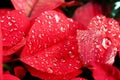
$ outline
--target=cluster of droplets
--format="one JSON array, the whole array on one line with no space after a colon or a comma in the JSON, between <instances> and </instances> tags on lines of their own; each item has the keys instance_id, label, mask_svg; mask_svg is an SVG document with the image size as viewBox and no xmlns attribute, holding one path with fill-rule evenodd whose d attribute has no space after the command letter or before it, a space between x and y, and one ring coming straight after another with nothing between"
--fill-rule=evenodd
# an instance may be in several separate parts
<instances>
[{"instance_id":1,"label":"cluster of droplets","mask_svg":"<svg viewBox=\"0 0 120 80\"><path fill-rule=\"evenodd\" d=\"M103 62L101 60L105 61L102 59L106 57L103 56L108 53L105 52L109 49L110 46L111 48L112 43L110 39L106 37L102 37L100 33L97 31L88 30L84 31L78 30L77 33L78 47L78 51L80 55L80 58L83 60L84 64L87 64L93 61L100 62L100 61ZM113 51L111 51L110 53L111 55ZM91 35L91 36L88 35L92 34ZM87 45L87 49L86 47ZM109 56L108 54L107 56Z\"/></svg>"},{"instance_id":2,"label":"cluster of droplets","mask_svg":"<svg viewBox=\"0 0 120 80\"><path fill-rule=\"evenodd\" d=\"M65 60L67 59L64 57L64 55L65 54L68 54L69 59L71 59L71 60L75 58L74 52L72 52L76 49L75 46L71 46L71 47L68 46L70 46L72 42L68 41L65 41L65 42L61 47L61 43L59 47L59 45L54 48L55 47L50 48L50 51L49 49L45 49L45 50L41 52L36 54L36 56L32 56L28 58L22 60L24 61L24 62L32 66L33 67L34 67L39 70L45 70L49 73L55 73L53 72L60 74L64 73L60 71L61 67L59 67L61 63L63 65L69 62ZM75 69L79 69L79 66L78 66L80 63L80 61L75 59L74 63L75 63L78 65L74 66L76 65L73 65L73 63L69 63L69 64L65 66L69 68L67 69L71 69L71 68ZM61 50L63 54L64 53L63 55L62 53L61 57L58 58L58 55L60 55L60 52ZM54 56L57 55L57 56L53 58L49 56L53 56L54 54ZM55 66L58 70L55 71L54 67L55 69ZM46 65L47 65L45 69L44 66ZM64 50L63 52L62 46L64 49ZM69 47L70 48L66 48L68 47ZM41 68L40 66L41 64ZM49 66L50 65L52 66Z\"/></svg>"},{"instance_id":3,"label":"cluster of droplets","mask_svg":"<svg viewBox=\"0 0 120 80\"><path fill-rule=\"evenodd\" d=\"M89 28L90 30L94 29L98 29L104 36L104 37L108 37L110 39L112 39L110 40L114 43L112 43L115 47L117 45L117 41L118 43L120 39L119 38L120 30L119 23L113 19L111 18L107 19L105 16L99 15L95 17L94 17L91 21L89 25L90 27Z\"/></svg>"},{"instance_id":4,"label":"cluster of droplets","mask_svg":"<svg viewBox=\"0 0 120 80\"><path fill-rule=\"evenodd\" d=\"M64 16L55 12L52 12L52 13L48 11L49 12L44 11L46 12L41 13L41 15L35 19L35 21L29 33L28 40L27 40L25 48L23 52L26 54L25 52L29 53L30 54L35 54L26 58L21 59L22 61L38 70L40 70L44 72L59 74L61 74L71 72L77 69L77 70L79 69L81 65L80 65L81 63L79 59L77 51L78 51L77 44L77 42L75 36L73 36L69 35L72 30L72 27L70 32L70 25L73 24L73 20L72 19L68 19ZM63 67L64 64L65 69ZM75 25L72 26L75 27ZM66 70L68 71L65 70L68 69L70 70ZM60 17L62 16L63 18ZM65 71L64 73L63 70Z\"/></svg>"},{"instance_id":5,"label":"cluster of droplets","mask_svg":"<svg viewBox=\"0 0 120 80\"><path fill-rule=\"evenodd\" d=\"M3 39L3 43L5 43L6 44L8 42L10 43L7 45L11 46L16 45L19 41L20 40L22 40L22 36L26 35L25 34L23 31L19 31L18 28L21 26L17 26L20 24L17 24L17 23L14 16L2 16L0 22L2 27ZM13 40L8 40L11 39ZM21 39L20 38L21 35ZM7 24L6 25L6 23L7 23ZM17 32L17 33L16 34L16 32ZM3 45L4 45L4 44L3 44Z\"/></svg>"},{"instance_id":6,"label":"cluster of droplets","mask_svg":"<svg viewBox=\"0 0 120 80\"><path fill-rule=\"evenodd\" d=\"M62 39L67 38L65 37L69 35L67 34L71 34L66 31L69 30L70 27L69 22L73 23L73 20L71 19L63 21L65 20L60 17L62 16L63 18L66 16L64 16L55 12L52 12L52 13L48 11L48 12L46 11L42 13L41 14L41 15L36 18L31 30L29 34L30 35L28 41L27 40L28 44L27 42L28 47L30 46L28 53L32 53L31 54L35 52L33 51L37 51L42 50L48 48L51 44L55 44L61 40ZM32 49L31 47L30 45L32 45Z\"/></svg>"}]
</instances>

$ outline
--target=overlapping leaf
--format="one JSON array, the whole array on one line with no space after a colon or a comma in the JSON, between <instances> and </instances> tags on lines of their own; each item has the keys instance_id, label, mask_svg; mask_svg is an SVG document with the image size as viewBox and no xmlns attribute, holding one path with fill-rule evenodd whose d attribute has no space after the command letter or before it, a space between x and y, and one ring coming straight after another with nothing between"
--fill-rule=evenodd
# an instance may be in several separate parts
<instances>
[{"instance_id":1,"label":"overlapping leaf","mask_svg":"<svg viewBox=\"0 0 120 80\"><path fill-rule=\"evenodd\" d=\"M95 64L91 65L94 66L90 69L93 71L93 76L95 80L119 80L120 78L120 71L116 68L113 66L105 64Z\"/></svg>"},{"instance_id":2,"label":"overlapping leaf","mask_svg":"<svg viewBox=\"0 0 120 80\"><path fill-rule=\"evenodd\" d=\"M11 0L16 10L17 8L17 10L21 9L25 11L25 14L31 16L29 15L34 16L46 10L56 9L54 8L56 8L64 2L64 0Z\"/></svg>"},{"instance_id":3,"label":"overlapping leaf","mask_svg":"<svg viewBox=\"0 0 120 80\"><path fill-rule=\"evenodd\" d=\"M73 21L73 20L66 17L61 13L54 11L44 11L40 16L36 18L30 31L29 34L27 41L27 42L23 51L21 55L21 61L22 61L27 64L39 71L40 71L43 73L48 73L58 75L66 75L73 72L77 70L81 67L82 64L80 59L79 59L77 42L76 37L76 31L78 27Z\"/></svg>"},{"instance_id":4,"label":"overlapping leaf","mask_svg":"<svg viewBox=\"0 0 120 80\"><path fill-rule=\"evenodd\" d=\"M14 10L12 11L7 14L0 17L0 22L3 36L2 34L3 39L2 37L3 44L4 54L4 55L8 55L12 54L25 44L25 37L29 29L30 24L29 19L20 11Z\"/></svg>"}]
</instances>

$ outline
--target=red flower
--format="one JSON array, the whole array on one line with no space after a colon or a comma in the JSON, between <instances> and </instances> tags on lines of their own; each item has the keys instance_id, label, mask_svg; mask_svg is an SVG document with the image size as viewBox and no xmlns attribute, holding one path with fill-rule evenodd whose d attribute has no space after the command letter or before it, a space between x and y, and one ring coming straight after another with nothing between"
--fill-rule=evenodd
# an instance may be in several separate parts
<instances>
[{"instance_id":1,"label":"red flower","mask_svg":"<svg viewBox=\"0 0 120 80\"><path fill-rule=\"evenodd\" d=\"M79 1L77 0L11 0L11 1L15 9L0 9L0 80L17 80L24 79L29 77L34 80L37 78L45 80L86 80L90 78L97 80L120 80L120 71L115 67L118 62L117 57L120 57L120 53L115 59L116 54L120 51L120 27L119 23L115 20L111 18L107 18L101 14L109 7L107 6L104 10L102 2L100 3L95 3L99 1L93 0L89 2L86 0ZM72 18L68 18L69 15L73 16ZM105 14L109 14L106 11ZM69 9L71 9L70 14Z\"/></svg>"}]
</instances>

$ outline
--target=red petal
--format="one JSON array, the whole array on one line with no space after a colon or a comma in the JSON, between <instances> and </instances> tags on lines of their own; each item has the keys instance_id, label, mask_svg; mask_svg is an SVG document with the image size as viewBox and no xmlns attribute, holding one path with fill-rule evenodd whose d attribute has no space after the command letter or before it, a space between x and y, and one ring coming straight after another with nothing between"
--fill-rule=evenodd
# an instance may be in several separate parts
<instances>
[{"instance_id":1,"label":"red petal","mask_svg":"<svg viewBox=\"0 0 120 80\"><path fill-rule=\"evenodd\" d=\"M8 8L9 9L5 8L2 8L4 9L0 9L0 17L4 16L4 15L8 14L13 10Z\"/></svg>"},{"instance_id":2,"label":"red petal","mask_svg":"<svg viewBox=\"0 0 120 80\"><path fill-rule=\"evenodd\" d=\"M3 63L10 62L13 60L12 55L8 56L3 56Z\"/></svg>"},{"instance_id":3,"label":"red petal","mask_svg":"<svg viewBox=\"0 0 120 80\"><path fill-rule=\"evenodd\" d=\"M78 34L79 47L79 51L80 55L83 60L83 62L87 64L87 63L92 62L99 62L111 64L114 62L114 59L116 55L118 48L119 50L120 42L120 27L118 23L118 22L113 19L106 18L105 16L99 15L93 18L88 26L88 29L93 31L92 32L86 31L88 32L84 31L79 31ZM92 30L98 30L96 32ZM88 54L89 52L89 56Z\"/></svg>"},{"instance_id":4,"label":"red petal","mask_svg":"<svg viewBox=\"0 0 120 80\"><path fill-rule=\"evenodd\" d=\"M70 40L66 40L62 42L58 43L55 45L51 46L51 47L46 49L42 51L36 52L37 54L33 56L30 56L26 58L25 57L21 58L22 61L27 64L33 67L38 70L49 73L52 73L58 75L63 74L67 74L76 70L80 68L81 67L81 63L79 59L79 57L77 51L78 51L77 48L77 44L75 40L73 39L68 39ZM26 51L28 51L27 48ZM25 53L27 52L22 52Z\"/></svg>"},{"instance_id":5,"label":"red petal","mask_svg":"<svg viewBox=\"0 0 120 80\"><path fill-rule=\"evenodd\" d=\"M51 0L53 1L49 0L43 0L45 1L41 0L12 0L12 2L15 8L19 10L19 9L23 9L24 10L26 15L30 15L30 13L33 17L34 16L37 14L46 10L54 9L60 5L65 1L63 0Z\"/></svg>"},{"instance_id":6,"label":"red petal","mask_svg":"<svg viewBox=\"0 0 120 80\"><path fill-rule=\"evenodd\" d=\"M85 26L85 29L87 29L86 25L87 27L89 23L92 18L98 14L101 14L101 9L100 5L89 2L89 3L86 4L79 8L78 7L74 14L73 18L76 22L77 21L81 24Z\"/></svg>"},{"instance_id":7,"label":"red petal","mask_svg":"<svg viewBox=\"0 0 120 80\"><path fill-rule=\"evenodd\" d=\"M3 80L20 80L20 79L10 74L4 74L3 76Z\"/></svg>"},{"instance_id":8,"label":"red petal","mask_svg":"<svg viewBox=\"0 0 120 80\"><path fill-rule=\"evenodd\" d=\"M103 36L100 31L96 30L83 30L85 31L80 30L76 33L78 34L77 37L78 41L78 45L79 51L78 49L81 59L83 60L84 64L88 64L92 62L96 62L105 63L112 64L114 61L114 59L116 55L117 50L116 47L111 44L111 41Z\"/></svg>"},{"instance_id":9,"label":"red petal","mask_svg":"<svg viewBox=\"0 0 120 80\"><path fill-rule=\"evenodd\" d=\"M90 69L93 70L93 76L95 80L120 80L120 71L116 68L110 65L104 64L93 64L93 67Z\"/></svg>"},{"instance_id":10,"label":"red petal","mask_svg":"<svg viewBox=\"0 0 120 80\"><path fill-rule=\"evenodd\" d=\"M47 11L43 13L42 14L42 15L36 18L34 23L29 34L28 40L23 51L21 55L21 60L25 63L29 65L42 72L51 73L51 74L60 75L68 74L79 69L81 66L82 65L79 59L77 43L76 36L76 31L77 27L72 20L66 17L60 13L53 11Z\"/></svg>"},{"instance_id":11,"label":"red petal","mask_svg":"<svg viewBox=\"0 0 120 80\"><path fill-rule=\"evenodd\" d=\"M2 26L3 41L4 53L4 55L9 55L13 53L25 44L25 38L27 31L28 33L29 23L29 19L24 15L23 15L21 11L17 11L16 10L12 11L4 16L3 15L0 19L0 22Z\"/></svg>"},{"instance_id":12,"label":"red petal","mask_svg":"<svg viewBox=\"0 0 120 80\"><path fill-rule=\"evenodd\" d=\"M26 66L27 68L33 76L35 76L41 79L41 78L45 80L52 80L50 79L55 80L67 80L73 78L81 73L81 70L77 70L68 74L60 75L53 74L49 73L42 72L33 68L29 66Z\"/></svg>"},{"instance_id":13,"label":"red petal","mask_svg":"<svg viewBox=\"0 0 120 80\"><path fill-rule=\"evenodd\" d=\"M27 42L25 48L23 52L25 53L21 55L23 56L21 57L31 55L31 54L35 54L37 52L35 51L40 51L45 49L59 42L65 40L63 39L68 39L66 38L73 36L71 35L76 35L76 30L78 27L73 21L73 20L68 18L64 15L61 13L54 11L47 11L43 12L40 16L36 18L31 29L29 33L29 38L28 36ZM27 48L27 53L26 51ZM28 50L29 49L31 50Z\"/></svg>"},{"instance_id":14,"label":"red petal","mask_svg":"<svg viewBox=\"0 0 120 80\"><path fill-rule=\"evenodd\" d=\"M111 40L112 44L118 48L118 47L120 44L119 45L120 41L120 27L118 22L111 18L106 18L105 16L99 15L95 17L94 17L91 21L88 27L88 29L92 29L90 30L94 29L98 29L103 35Z\"/></svg>"}]
</instances>

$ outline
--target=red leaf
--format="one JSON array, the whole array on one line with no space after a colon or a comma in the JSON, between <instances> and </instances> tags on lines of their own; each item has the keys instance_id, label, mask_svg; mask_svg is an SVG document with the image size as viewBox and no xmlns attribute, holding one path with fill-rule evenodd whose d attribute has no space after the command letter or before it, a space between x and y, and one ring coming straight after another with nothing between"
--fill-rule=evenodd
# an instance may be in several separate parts
<instances>
[{"instance_id":1,"label":"red leaf","mask_svg":"<svg viewBox=\"0 0 120 80\"><path fill-rule=\"evenodd\" d=\"M79 74L83 72L81 70L77 70L68 74L60 75L53 74L49 73L42 72L33 68L29 66L26 66L27 68L33 76L37 77L41 79L41 78L45 80L52 80L50 79L55 80L67 80L73 78Z\"/></svg>"},{"instance_id":2,"label":"red leaf","mask_svg":"<svg viewBox=\"0 0 120 80\"><path fill-rule=\"evenodd\" d=\"M74 22L70 19L61 14L61 13L53 11L47 11L43 13L38 17L36 18L34 23L29 33L29 36L27 42L23 51L21 55L21 60L25 63L38 70L42 72L49 73L57 75L65 75L77 70L81 67L82 64L80 60L79 59L77 42L76 37L76 31L77 27Z\"/></svg>"},{"instance_id":3,"label":"red leaf","mask_svg":"<svg viewBox=\"0 0 120 80\"><path fill-rule=\"evenodd\" d=\"M3 15L0 19L0 22L2 27L0 28L2 28L3 40L2 38L3 42L4 56L7 55L9 55L13 53L20 48L25 44L25 37L28 31L29 27L29 19L24 15L23 15L21 11L14 10L12 11L4 16Z\"/></svg>"},{"instance_id":4,"label":"red leaf","mask_svg":"<svg viewBox=\"0 0 120 80\"><path fill-rule=\"evenodd\" d=\"M110 65L104 64L92 64L93 67L91 69L93 72L93 76L95 80L120 80L120 71L115 67Z\"/></svg>"},{"instance_id":5,"label":"red leaf","mask_svg":"<svg viewBox=\"0 0 120 80\"><path fill-rule=\"evenodd\" d=\"M99 15L95 17L94 17L89 24L87 28L90 30L86 31L78 31L78 39L79 51L80 55L83 60L84 63L86 64L90 62L100 62L104 63L111 64L114 62L114 59L116 55L118 48L119 50L120 42L120 27L118 23L118 22L113 19L106 18L105 16ZM88 54L89 52L89 56Z\"/></svg>"},{"instance_id":6,"label":"red leaf","mask_svg":"<svg viewBox=\"0 0 120 80\"><path fill-rule=\"evenodd\" d=\"M96 62L105 63L112 64L114 61L114 59L116 55L117 50L115 46L112 45L110 40L109 39L104 37L99 30L86 30L82 31L84 30L80 30L77 32L78 46L79 50L78 51L80 55L80 58L83 60L84 64L90 64L92 62Z\"/></svg>"},{"instance_id":7,"label":"red leaf","mask_svg":"<svg viewBox=\"0 0 120 80\"><path fill-rule=\"evenodd\" d=\"M2 8L1 10L0 8L0 17L4 16L5 15L10 13L13 9L6 8Z\"/></svg>"},{"instance_id":8,"label":"red leaf","mask_svg":"<svg viewBox=\"0 0 120 80\"><path fill-rule=\"evenodd\" d=\"M115 48L119 48L120 44L120 27L118 22L111 18L106 18L105 16L99 15L93 18L88 26L88 29L93 30L94 29L98 29L104 36L104 37L108 38L111 42L112 45L115 46L117 47Z\"/></svg>"},{"instance_id":9,"label":"red leaf","mask_svg":"<svg viewBox=\"0 0 120 80\"><path fill-rule=\"evenodd\" d=\"M68 39L70 40L66 40L62 42L58 43L54 45L49 48L46 49L42 51L36 51L37 54L33 56L30 56L26 58L22 57L24 58L21 58L22 61L27 64L33 67L38 70L49 73L53 73L58 75L61 74L66 74L78 69L81 67L81 61L80 63L77 49L77 44L75 40L73 39ZM26 48L28 49L25 49L27 52L29 48ZM26 53L25 51L21 54Z\"/></svg>"},{"instance_id":10,"label":"red leaf","mask_svg":"<svg viewBox=\"0 0 120 80\"><path fill-rule=\"evenodd\" d=\"M43 12L40 16L36 18L31 29L29 33L29 37L28 37L26 45L24 51L23 49L24 54L22 54L22 57L32 55L30 54L34 54L37 52L35 51L40 51L45 49L59 42L65 40L63 39L68 39L66 38L73 36L71 35L76 35L76 30L78 27L73 21L73 20L68 18L64 15L61 13L54 11L46 11L44 12ZM28 50L29 48L31 50ZM28 51L26 52L27 49Z\"/></svg>"},{"instance_id":11,"label":"red leaf","mask_svg":"<svg viewBox=\"0 0 120 80\"><path fill-rule=\"evenodd\" d=\"M8 56L3 56L3 63L10 62L13 60L12 55Z\"/></svg>"},{"instance_id":12,"label":"red leaf","mask_svg":"<svg viewBox=\"0 0 120 80\"><path fill-rule=\"evenodd\" d=\"M40 13L46 10L49 10L54 9L60 5L65 1L63 0L43 0L45 1L41 0L12 0L13 6L14 4L15 9L20 10L18 9L23 9L24 10L26 15L36 16L34 15L38 14L38 11Z\"/></svg>"},{"instance_id":13,"label":"red leaf","mask_svg":"<svg viewBox=\"0 0 120 80\"><path fill-rule=\"evenodd\" d=\"M3 76L3 80L20 80L20 79L10 74L4 74Z\"/></svg>"},{"instance_id":14,"label":"red leaf","mask_svg":"<svg viewBox=\"0 0 120 80\"><path fill-rule=\"evenodd\" d=\"M89 3L86 4L81 7L77 8L74 14L73 18L76 22L77 21L85 27L86 30L87 28L87 27L91 19L98 14L101 14L102 10L101 12L101 6L100 5L89 2Z\"/></svg>"}]
</instances>

